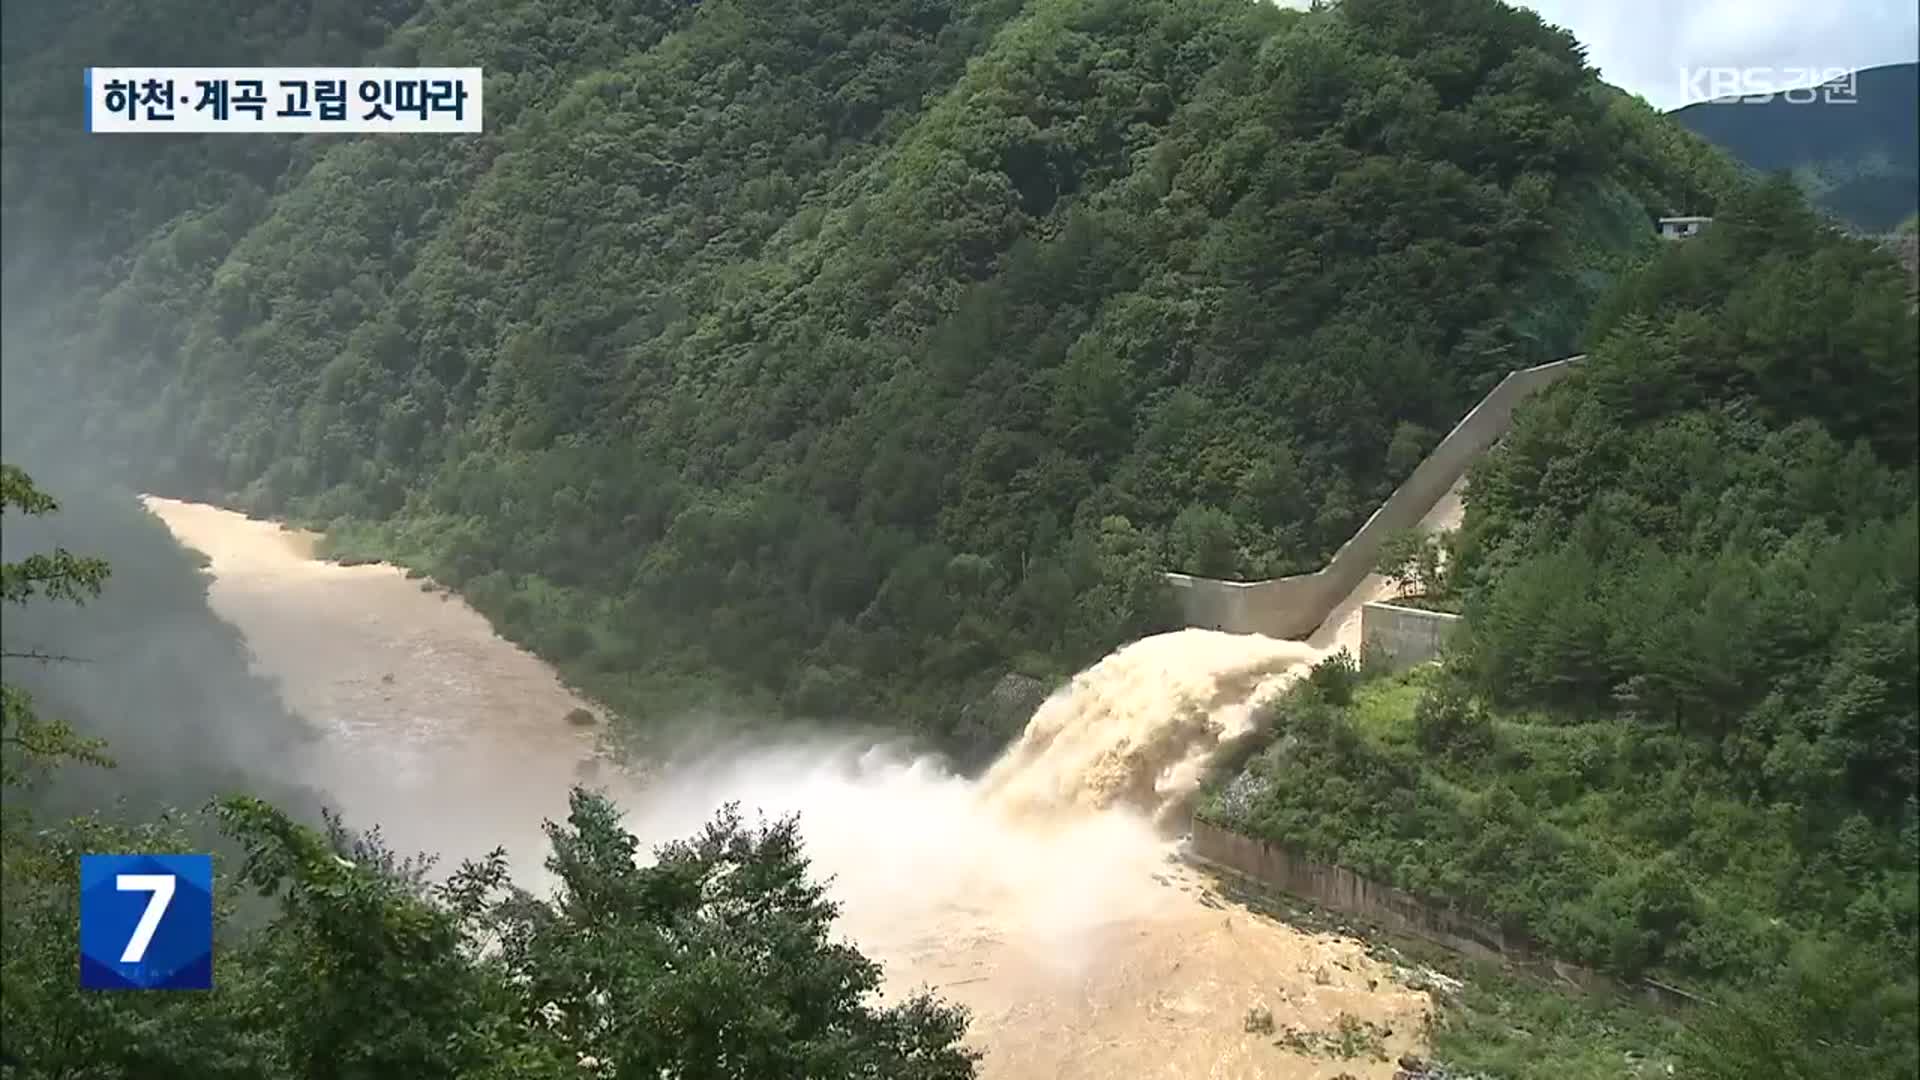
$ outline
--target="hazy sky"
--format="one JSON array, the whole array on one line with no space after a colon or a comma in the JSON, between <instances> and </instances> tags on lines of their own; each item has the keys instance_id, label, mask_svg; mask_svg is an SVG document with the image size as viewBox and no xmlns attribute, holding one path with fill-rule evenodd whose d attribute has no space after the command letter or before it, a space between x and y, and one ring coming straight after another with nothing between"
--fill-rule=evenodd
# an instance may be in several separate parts
<instances>
[{"instance_id":1,"label":"hazy sky","mask_svg":"<svg viewBox=\"0 0 1920 1080\"><path fill-rule=\"evenodd\" d=\"M1791 69L1856 69L1915 60L1920 54L1920 6L1913 0L1520 0L1549 22L1569 29L1587 47L1589 62L1600 69L1602 78L1667 110L1692 101L1682 68L1761 68L1768 79L1785 82Z\"/></svg>"}]
</instances>

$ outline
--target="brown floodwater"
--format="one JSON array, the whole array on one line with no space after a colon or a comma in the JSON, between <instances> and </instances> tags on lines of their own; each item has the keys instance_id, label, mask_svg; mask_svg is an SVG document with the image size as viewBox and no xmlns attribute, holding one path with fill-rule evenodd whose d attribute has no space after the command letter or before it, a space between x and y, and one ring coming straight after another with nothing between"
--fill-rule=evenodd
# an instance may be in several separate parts
<instances>
[{"instance_id":1,"label":"brown floodwater","mask_svg":"<svg viewBox=\"0 0 1920 1080\"><path fill-rule=\"evenodd\" d=\"M972 1010L969 1041L985 1053L982 1075L996 1080L1130 1078L1389 1078L1397 1055L1420 1052L1430 1001L1349 937L1307 933L1221 897L1209 878L1182 863L1170 834L1217 745L1251 728L1256 704L1300 675L1320 653L1305 644L1191 629L1135 642L1088 669L1039 708L1021 739L980 779L961 777L907 748L828 739L712 747L639 778L599 759L597 730L567 724L569 710L595 707L567 689L548 666L503 639L459 599L383 565L337 566L313 558L313 538L212 506L146 499L179 540L211 557L211 606L245 635L259 670L278 680L286 701L319 729L319 740L292 772L332 792L351 824L378 824L396 847L463 859L505 844L523 884L540 879L541 820L563 816L569 787L583 778L610 789L628 812L628 826L649 845L689 834L727 800L770 814L798 813L809 853L843 907L841 930L885 967L889 997L925 986ZM1343 1015L1375 1026L1384 1056L1303 1055L1245 1027L1251 1009L1268 1009L1277 1028L1332 1033Z\"/></svg>"}]
</instances>

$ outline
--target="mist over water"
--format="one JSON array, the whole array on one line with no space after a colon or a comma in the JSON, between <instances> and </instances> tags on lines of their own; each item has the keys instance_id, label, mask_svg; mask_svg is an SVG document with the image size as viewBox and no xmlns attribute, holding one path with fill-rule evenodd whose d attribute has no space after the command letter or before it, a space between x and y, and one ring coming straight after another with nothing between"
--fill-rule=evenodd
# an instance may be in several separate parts
<instances>
[{"instance_id":1,"label":"mist over water","mask_svg":"<svg viewBox=\"0 0 1920 1080\"><path fill-rule=\"evenodd\" d=\"M689 835L726 801L773 816L795 814L817 868L834 876L833 895L845 904L844 924L862 940L924 936L926 929L977 917L1024 938L1072 968L1075 942L1099 925L1147 913L1166 898L1151 878L1165 870L1186 810L1216 749L1252 731L1256 708L1306 671L1319 653L1301 644L1201 630L1183 630L1134 642L1073 679L1038 708L1020 739L978 780L955 776L936 759L913 755L903 747L821 740L768 747L724 746L659 770L659 778L625 798L630 826L645 842Z\"/></svg>"},{"instance_id":2,"label":"mist over water","mask_svg":"<svg viewBox=\"0 0 1920 1080\"><path fill-rule=\"evenodd\" d=\"M1303 643L1195 629L1154 636L1123 647L1078 676L1039 708L1020 738L989 770L982 791L997 810L1042 819L1072 812L1123 808L1145 813L1161 828L1177 827L1217 750L1254 730L1257 709L1306 672L1321 654Z\"/></svg>"},{"instance_id":3,"label":"mist over water","mask_svg":"<svg viewBox=\"0 0 1920 1080\"><path fill-rule=\"evenodd\" d=\"M1215 896L1208 881L1174 857L1185 813L1213 755L1253 729L1258 705L1304 673L1320 653L1302 644L1191 629L1152 637L1120 649L1062 687L1035 712L1022 736L979 778L963 777L905 745L852 737L778 735L688 746L627 772L599 759L593 734L563 720L578 701L547 668L499 637L462 602L382 566L342 567L315 561L303 537L208 506L148 500L181 540L211 556L213 608L244 633L258 667L321 732L321 748L303 759L311 778L334 794L351 826L378 824L396 849L440 852L442 870L505 843L516 881L539 891L549 886L541 819L562 819L573 783L602 787L624 810L627 826L647 848L694 835L727 802L751 817L797 815L808 858L842 909L836 930L883 966L888 997L926 987L972 1010L968 1041L984 1051L986 1078L1166 1076L1304 1077L1324 1074L1313 1061L1246 1035L1241 1022L1250 1006L1270 1008L1279 1022L1327 1030L1341 1012L1392 1026L1394 1052L1414 1049L1426 995L1391 984L1391 973L1350 940L1306 934ZM1357 1077L1391 1074L1358 1061L1341 1065Z\"/></svg>"},{"instance_id":4,"label":"mist over water","mask_svg":"<svg viewBox=\"0 0 1920 1080\"><path fill-rule=\"evenodd\" d=\"M644 841L659 842L690 835L725 801L771 816L798 815L807 854L820 875L831 876L830 895L843 905L840 929L870 952L899 959L900 951L947 942L956 955L987 934L1017 939L1034 953L1070 970L1090 925L1143 909L1141 885L1164 860L1170 847L1140 817L1119 813L1035 825L994 812L974 782L954 775L933 759L849 743L803 745L715 754L700 764L678 767L626 799L629 827Z\"/></svg>"}]
</instances>

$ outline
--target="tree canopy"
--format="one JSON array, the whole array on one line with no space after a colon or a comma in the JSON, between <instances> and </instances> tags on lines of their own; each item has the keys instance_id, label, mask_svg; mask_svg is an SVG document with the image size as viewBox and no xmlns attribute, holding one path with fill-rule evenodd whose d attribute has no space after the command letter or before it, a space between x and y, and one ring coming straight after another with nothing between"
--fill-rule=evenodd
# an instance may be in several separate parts
<instances>
[{"instance_id":1,"label":"tree canopy","mask_svg":"<svg viewBox=\"0 0 1920 1080\"><path fill-rule=\"evenodd\" d=\"M1167 568L1255 578L1316 568L1481 393L1510 369L1569 353L1599 288L1653 240L1650 217L1675 202L1710 208L1734 167L1642 106L1600 85L1571 37L1495 0L1352 0L1303 13L1235 0L794 0L615 6L589 2L266 9L182 41L175 4L94 0L86 20L10 5L5 197L8 279L9 437L111 458L131 483L329 525L342 552L399 558L459 588L503 629L633 716L667 713L688 682L798 714L899 717L939 737L956 731L966 701L1009 670L1057 677L1165 620L1154 575ZM174 62L357 61L482 64L488 76L485 135L415 139L86 139L31 119L80 64L151 58L163 43Z\"/></svg>"},{"instance_id":2,"label":"tree canopy","mask_svg":"<svg viewBox=\"0 0 1920 1080\"><path fill-rule=\"evenodd\" d=\"M1510 435L1471 472L1466 514L1444 589L1463 598L1468 627L1438 671L1361 687L1351 708L1304 694L1274 719L1288 736L1220 790L1205 813L1524 929L1559 956L1632 977L1650 972L1704 989L1723 1004L1701 1014L1689 1056L1700 1075L1902 1077L1920 1066L1914 1011L1920 1004L1920 617L1920 469L1915 468L1920 349L1904 271L1873 245L1826 229L1784 178L1728 200L1705 235L1676 245L1622 281L1596 308L1588 363L1517 412Z\"/></svg>"}]
</instances>

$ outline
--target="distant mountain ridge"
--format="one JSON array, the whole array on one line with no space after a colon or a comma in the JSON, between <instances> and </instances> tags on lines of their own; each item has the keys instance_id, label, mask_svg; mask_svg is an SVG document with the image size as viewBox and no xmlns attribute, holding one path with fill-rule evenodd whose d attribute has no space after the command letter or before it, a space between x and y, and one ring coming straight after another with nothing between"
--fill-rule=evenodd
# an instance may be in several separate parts
<instances>
[{"instance_id":1,"label":"distant mountain ridge","mask_svg":"<svg viewBox=\"0 0 1920 1080\"><path fill-rule=\"evenodd\" d=\"M1823 94L1811 102L1789 101L1783 95L1761 103L1722 99L1690 105L1669 114L1681 125L1717 145L1751 167L1764 172L1790 170L1814 203L1863 232L1886 233L1915 212L1920 193L1920 64L1908 63L1858 70L1852 97Z\"/></svg>"}]
</instances>

